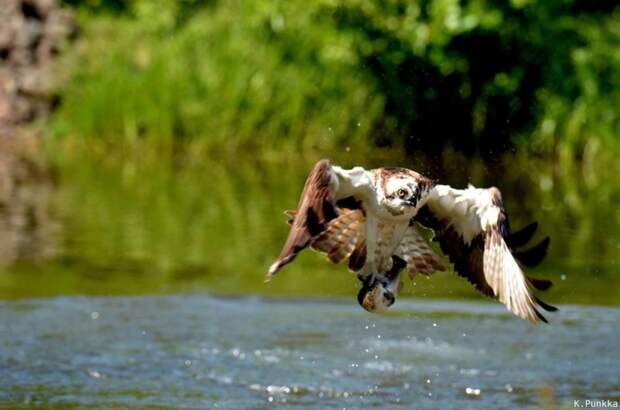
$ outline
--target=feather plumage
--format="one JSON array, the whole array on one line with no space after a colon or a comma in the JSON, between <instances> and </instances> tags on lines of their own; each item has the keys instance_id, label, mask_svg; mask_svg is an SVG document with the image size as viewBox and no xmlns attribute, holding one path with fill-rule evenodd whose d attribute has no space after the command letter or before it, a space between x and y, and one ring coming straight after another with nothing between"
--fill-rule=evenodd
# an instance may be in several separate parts
<instances>
[{"instance_id":1,"label":"feather plumage","mask_svg":"<svg viewBox=\"0 0 620 410\"><path fill-rule=\"evenodd\" d=\"M317 163L307 179L296 210L286 212L291 228L281 253L269 269L268 278L294 259L299 252L307 247L326 253L331 262L337 263L347 260L349 268L354 271L363 270L362 279L369 291L361 291L364 300L388 289L378 292L368 283L384 283L390 273L399 272L405 263L412 278L417 274L428 274L446 269L445 265L417 230L419 224L434 231L434 239L453 264L456 272L469 281L482 293L497 299L518 316L533 321L546 321L536 307L554 312L554 307L543 302L534 295L534 289L545 290L552 286L549 280L529 278L523 271L523 266L534 266L544 258L549 244L548 237L526 251L519 251L533 236L537 227L536 222L511 234L500 191L496 188L478 189L473 186L460 190L444 185L439 185L417 173L403 168L383 168L367 171L359 167L348 170L332 165L326 159ZM364 308L375 304L373 299Z\"/></svg>"},{"instance_id":2,"label":"feather plumage","mask_svg":"<svg viewBox=\"0 0 620 410\"><path fill-rule=\"evenodd\" d=\"M458 190L445 186L438 186L437 190L430 194L427 204L416 216L415 220L436 231L434 240L438 242L453 264L456 272L470 281L481 293L495 298L506 305L509 310L522 318L533 321L547 321L536 308L537 304L545 309L550 306L541 302L533 293L533 288L547 289L551 282L528 278L521 268L522 264L529 265L542 259L541 254L545 252L548 246L548 238L534 248L528 255L534 255L524 262L520 261L518 253L513 254L505 238L517 244L524 244L533 234L536 225L528 226L516 236L511 236L501 194L497 188L481 189L470 187L465 190ZM468 211L464 216L462 212L455 212L456 204L469 203Z\"/></svg>"}]
</instances>

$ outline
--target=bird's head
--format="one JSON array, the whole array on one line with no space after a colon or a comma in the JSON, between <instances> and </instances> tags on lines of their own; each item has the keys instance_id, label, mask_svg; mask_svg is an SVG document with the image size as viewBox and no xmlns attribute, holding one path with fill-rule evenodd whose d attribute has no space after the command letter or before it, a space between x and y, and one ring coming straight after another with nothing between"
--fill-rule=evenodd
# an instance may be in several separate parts
<instances>
[{"instance_id":1,"label":"bird's head","mask_svg":"<svg viewBox=\"0 0 620 410\"><path fill-rule=\"evenodd\" d=\"M426 201L426 197L434 185L433 181L411 170L400 168L382 168L381 181L380 185L382 193L382 197L380 201L389 214L396 218L409 218L414 217L418 210Z\"/></svg>"}]
</instances>

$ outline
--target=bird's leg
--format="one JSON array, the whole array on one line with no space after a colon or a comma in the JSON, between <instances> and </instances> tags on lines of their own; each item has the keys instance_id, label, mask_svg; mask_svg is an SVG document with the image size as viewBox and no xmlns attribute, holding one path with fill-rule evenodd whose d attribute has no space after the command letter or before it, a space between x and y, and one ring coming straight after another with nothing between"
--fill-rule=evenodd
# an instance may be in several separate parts
<instances>
[{"instance_id":1,"label":"bird's leg","mask_svg":"<svg viewBox=\"0 0 620 410\"><path fill-rule=\"evenodd\" d=\"M389 271L385 273L385 277L386 281L385 288L389 291L391 291L395 298L398 294L402 286L402 281L400 280L401 272L408 264L401 258L399 256L393 255L392 258L392 267Z\"/></svg>"},{"instance_id":2,"label":"bird's leg","mask_svg":"<svg viewBox=\"0 0 620 410\"><path fill-rule=\"evenodd\" d=\"M390 279L390 272L394 271L399 272L403 268L397 269L394 263L394 255L404 236L408 227L407 223L402 224L397 224L393 225L393 231L388 245L386 254L384 255L388 260L380 264L383 270L375 269L373 272L378 280L384 282L388 282ZM377 264L375 260L375 268Z\"/></svg>"},{"instance_id":3,"label":"bird's leg","mask_svg":"<svg viewBox=\"0 0 620 410\"><path fill-rule=\"evenodd\" d=\"M400 244L405 234L408 227L408 223L401 223L395 225L393 234L390 240L389 247L388 246L389 251L388 255L394 255L397 248Z\"/></svg>"},{"instance_id":4,"label":"bird's leg","mask_svg":"<svg viewBox=\"0 0 620 410\"><path fill-rule=\"evenodd\" d=\"M376 257L377 249L378 226L378 222L376 216L371 213L368 213L366 223L366 262L365 267L366 275L374 275L378 273Z\"/></svg>"}]
</instances>

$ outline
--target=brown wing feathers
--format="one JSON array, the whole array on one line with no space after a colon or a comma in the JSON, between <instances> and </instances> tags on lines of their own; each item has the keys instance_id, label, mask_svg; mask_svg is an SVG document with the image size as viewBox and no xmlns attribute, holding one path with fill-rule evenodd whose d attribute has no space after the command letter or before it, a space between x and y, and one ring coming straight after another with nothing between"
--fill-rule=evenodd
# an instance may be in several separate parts
<instances>
[{"instance_id":1,"label":"brown wing feathers","mask_svg":"<svg viewBox=\"0 0 620 410\"><path fill-rule=\"evenodd\" d=\"M492 250L498 252L502 237L509 251L526 244L536 231L537 223L531 224L512 234L509 229L505 212L500 215L500 225L495 229L488 232L485 236L481 234L473 239L470 244L465 243L460 235L447 221L436 218L426 205L416 214L415 221L434 230L435 234L433 240L439 243L442 250L454 265L454 270L461 276L465 278L484 294L491 297L498 297L493 290L501 288L501 284L493 283L488 283L485 273L485 252L488 253L486 264L496 263L491 252ZM514 258L525 266L534 266L533 262L539 263L545 255L549 244L549 238L546 238L526 252L513 252ZM550 281L526 277L527 285L540 290L547 290L551 285ZM533 301L547 311L553 311L558 309L545 303L533 295ZM547 321L535 308L532 308L535 315L542 321ZM522 261L521 257L532 254L536 256ZM509 301L503 301L508 305L521 302ZM492 265L486 267L490 270L495 269ZM520 307L530 309L526 305ZM493 279L498 280L498 275Z\"/></svg>"},{"instance_id":2,"label":"brown wing feathers","mask_svg":"<svg viewBox=\"0 0 620 410\"><path fill-rule=\"evenodd\" d=\"M335 263L350 257L349 264L350 269L358 270L363 267L365 260L365 236L363 226L365 219L365 213L361 206L361 202L352 197L344 198L335 202L330 191L329 185L332 175L331 165L328 160L321 160L314 167L308 177L301 195L297 209L284 212L290 218L287 222L291 227L287 239L279 257L271 266L268 273L267 280L282 267L292 261L300 251L310 246L315 249L327 253L330 260Z\"/></svg>"},{"instance_id":3,"label":"brown wing feathers","mask_svg":"<svg viewBox=\"0 0 620 410\"><path fill-rule=\"evenodd\" d=\"M489 285L484 278L484 273L482 268L483 248L483 241L482 237L476 237L469 245L463 242L460 234L447 223L436 218L430 211L427 206L423 206L415 217L415 221L429 228L433 229L435 233L433 241L438 242L443 253L449 257L449 261L453 263L455 272L466 279L476 287L479 291L488 296L494 296L493 290Z\"/></svg>"},{"instance_id":4,"label":"brown wing feathers","mask_svg":"<svg viewBox=\"0 0 620 410\"><path fill-rule=\"evenodd\" d=\"M326 223L338 216L338 212L335 202L330 194L329 185L331 177L331 163L327 160L320 160L313 168L307 179L296 211L286 213L293 218L288 237L279 256L271 266L268 273L268 279L283 266L291 262L299 252L310 245L313 237L323 231Z\"/></svg>"},{"instance_id":5,"label":"brown wing feathers","mask_svg":"<svg viewBox=\"0 0 620 410\"><path fill-rule=\"evenodd\" d=\"M329 258L332 262L337 263L351 256L363 239L363 232L364 216L361 210L353 210L343 209L341 215L329 223L326 229L322 232L313 240L311 245L313 249L327 253Z\"/></svg>"},{"instance_id":6,"label":"brown wing feathers","mask_svg":"<svg viewBox=\"0 0 620 410\"><path fill-rule=\"evenodd\" d=\"M419 233L414 225L416 225L411 223L396 252L398 256L406 261L411 279L418 273L428 275L438 271L445 271L446 268L440 259L431 248L423 237Z\"/></svg>"}]
</instances>

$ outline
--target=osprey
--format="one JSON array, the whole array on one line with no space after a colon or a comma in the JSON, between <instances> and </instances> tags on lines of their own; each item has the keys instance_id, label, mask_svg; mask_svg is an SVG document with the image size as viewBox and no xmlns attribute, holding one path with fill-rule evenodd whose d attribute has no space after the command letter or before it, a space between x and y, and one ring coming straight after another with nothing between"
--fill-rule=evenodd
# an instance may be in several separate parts
<instances>
[{"instance_id":1,"label":"osprey","mask_svg":"<svg viewBox=\"0 0 620 410\"><path fill-rule=\"evenodd\" d=\"M357 276L363 284L357 299L366 310L373 311L391 306L402 285L399 272L406 267L411 278L418 274L429 275L436 271L446 271L446 266L417 230L420 226L434 230L434 239L452 263L456 272L468 280L485 295L496 298L515 314L524 319L548 322L536 307L551 311L558 309L543 302L534 295L534 289L545 290L552 286L550 281L531 278L524 273L523 267L537 265L545 256L549 243L549 237L528 250L519 253L516 249L526 244L534 234L538 224L533 223L514 233L510 232L506 210L503 205L500 191L496 188L479 189L470 185L467 189L455 189L447 185L441 185L409 169L390 167L368 170L358 167L347 169L331 165L328 160L321 160L314 167L307 179L296 211L285 211L289 217L290 231L280 255L268 270L267 281L280 269L294 259L299 252L308 247L325 253L332 262L337 263L347 259L350 270L363 272Z\"/></svg>"}]
</instances>

